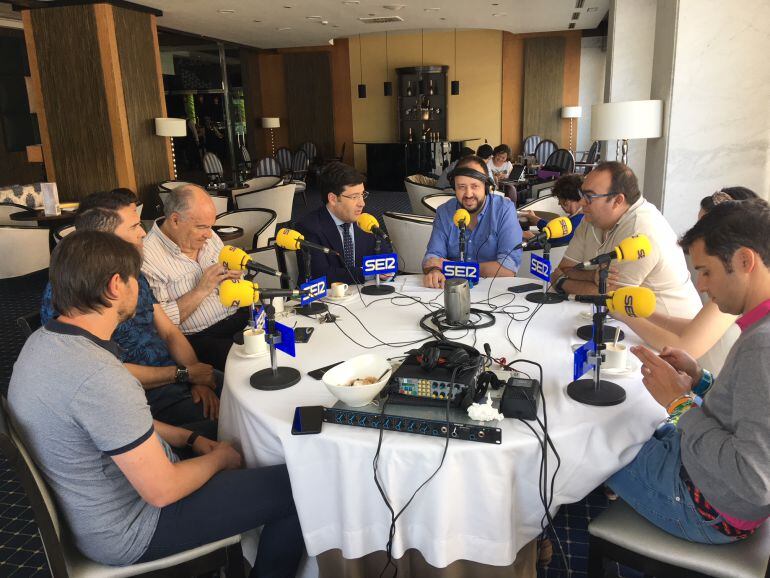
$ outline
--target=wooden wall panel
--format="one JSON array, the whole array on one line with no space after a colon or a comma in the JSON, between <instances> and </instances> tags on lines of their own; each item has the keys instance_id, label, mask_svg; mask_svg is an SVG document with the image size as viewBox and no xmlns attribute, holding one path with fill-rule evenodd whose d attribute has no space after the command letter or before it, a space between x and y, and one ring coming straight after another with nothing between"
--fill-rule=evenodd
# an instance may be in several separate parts
<instances>
[{"instance_id":1,"label":"wooden wall panel","mask_svg":"<svg viewBox=\"0 0 770 578\"><path fill-rule=\"evenodd\" d=\"M344 143L345 151L343 162L353 165L353 127L352 104L350 85L349 39L336 39L334 46L331 51L331 66L334 126L335 156L341 153Z\"/></svg>"},{"instance_id":2,"label":"wooden wall panel","mask_svg":"<svg viewBox=\"0 0 770 578\"><path fill-rule=\"evenodd\" d=\"M122 74L122 86L125 102L125 112L130 139L137 193L142 198L154 201L154 192L157 184L170 178L167 154L168 139L155 135L154 118L165 116L163 109L163 94L156 71L156 54L151 23L152 15L122 8L113 7L117 44Z\"/></svg>"},{"instance_id":3,"label":"wooden wall panel","mask_svg":"<svg viewBox=\"0 0 770 578\"><path fill-rule=\"evenodd\" d=\"M564 142L561 138L561 120L560 115L562 104L564 80L565 42L564 37L538 37L524 39L524 67L523 134L538 134L544 139L552 139L560 145Z\"/></svg>"},{"instance_id":4,"label":"wooden wall panel","mask_svg":"<svg viewBox=\"0 0 770 578\"><path fill-rule=\"evenodd\" d=\"M522 36L503 31L502 64L502 75L501 138L502 142L510 146L514 155L520 154L523 140L522 131L524 64L523 65L524 42Z\"/></svg>"},{"instance_id":5,"label":"wooden wall panel","mask_svg":"<svg viewBox=\"0 0 770 578\"><path fill-rule=\"evenodd\" d=\"M273 129L275 137L275 149L284 146L289 146L288 116L285 73L284 72L283 54L268 54L262 53L259 59L259 74L262 99L262 107L258 121L257 129L262 136L261 140L263 153L259 157L269 155L271 138L269 130L261 128L261 117L279 117L281 125L279 129Z\"/></svg>"},{"instance_id":6,"label":"wooden wall panel","mask_svg":"<svg viewBox=\"0 0 770 578\"><path fill-rule=\"evenodd\" d=\"M315 143L321 156L328 157L334 153L334 135L331 78L329 56L327 52L284 53L287 105L287 114L290 148L294 150L307 140Z\"/></svg>"},{"instance_id":7,"label":"wooden wall panel","mask_svg":"<svg viewBox=\"0 0 770 578\"><path fill-rule=\"evenodd\" d=\"M76 5L30 11L41 92L44 102L46 126L59 194L62 201L74 201L92 192L118 186L113 144L99 49L94 5Z\"/></svg>"},{"instance_id":8,"label":"wooden wall panel","mask_svg":"<svg viewBox=\"0 0 770 578\"><path fill-rule=\"evenodd\" d=\"M581 35L573 33L565 37L564 68L564 77L562 101L564 106L579 106L579 100L580 63L581 55ZM569 119L562 119L561 126L561 140L557 141L563 148L569 148ZM573 150L576 148L577 136L578 119L574 119L573 126L573 138L572 142Z\"/></svg>"}]
</instances>

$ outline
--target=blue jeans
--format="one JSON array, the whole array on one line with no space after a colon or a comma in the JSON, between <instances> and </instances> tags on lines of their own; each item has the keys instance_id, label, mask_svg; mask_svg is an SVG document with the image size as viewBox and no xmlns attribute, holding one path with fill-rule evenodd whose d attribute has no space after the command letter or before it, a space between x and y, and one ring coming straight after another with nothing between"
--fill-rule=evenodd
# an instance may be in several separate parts
<instances>
[{"instance_id":1,"label":"blue jeans","mask_svg":"<svg viewBox=\"0 0 770 578\"><path fill-rule=\"evenodd\" d=\"M655 432L654 436L644 445L634 460L607 480L607 485L641 515L660 528L680 538L693 542L708 544L721 544L735 542L737 538L724 535L713 526L723 521L721 516L710 522L701 517L684 482L680 477L680 470L682 465L680 446L680 432L673 424L666 424Z\"/></svg>"}]
</instances>

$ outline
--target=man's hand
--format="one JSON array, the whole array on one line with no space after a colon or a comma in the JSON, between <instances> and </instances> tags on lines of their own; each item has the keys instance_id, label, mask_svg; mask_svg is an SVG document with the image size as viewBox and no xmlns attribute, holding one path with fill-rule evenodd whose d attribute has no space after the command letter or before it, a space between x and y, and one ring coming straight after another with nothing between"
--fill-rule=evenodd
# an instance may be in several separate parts
<instances>
[{"instance_id":1,"label":"man's hand","mask_svg":"<svg viewBox=\"0 0 770 578\"><path fill-rule=\"evenodd\" d=\"M198 362L187 367L189 378L189 384L206 386L212 390L216 390L216 383L214 377L213 366L204 363Z\"/></svg>"},{"instance_id":2,"label":"man's hand","mask_svg":"<svg viewBox=\"0 0 770 578\"><path fill-rule=\"evenodd\" d=\"M665 346L660 353L660 358L664 360L677 370L686 373L692 380L693 384L697 384L702 377L702 369L694 358L690 354L683 350Z\"/></svg>"},{"instance_id":3,"label":"man's hand","mask_svg":"<svg viewBox=\"0 0 770 578\"><path fill-rule=\"evenodd\" d=\"M526 210L524 211L520 211L519 214L520 218L525 218L531 225L535 225L539 222L540 218L536 213L530 210Z\"/></svg>"},{"instance_id":4,"label":"man's hand","mask_svg":"<svg viewBox=\"0 0 770 578\"><path fill-rule=\"evenodd\" d=\"M619 287L619 274L618 270L614 266L610 266L608 273L607 282L607 290L608 292L617 290ZM598 288L599 280L599 269L597 268L594 274L594 282Z\"/></svg>"},{"instance_id":5,"label":"man's hand","mask_svg":"<svg viewBox=\"0 0 770 578\"><path fill-rule=\"evenodd\" d=\"M219 442L214 441L209 439L202 436L198 436L195 440L192 446L193 452L197 455L205 455L211 452L215 449Z\"/></svg>"},{"instance_id":6,"label":"man's hand","mask_svg":"<svg viewBox=\"0 0 770 578\"><path fill-rule=\"evenodd\" d=\"M643 363L641 370L643 377L643 383L655 400L662 406L666 408L677 398L689 392L692 388L692 378L683 371L679 371L666 361L644 346L636 346L631 348L632 353L638 357Z\"/></svg>"},{"instance_id":7,"label":"man's hand","mask_svg":"<svg viewBox=\"0 0 770 578\"><path fill-rule=\"evenodd\" d=\"M238 469L242 467L242 457L238 451L228 442L217 442L211 453L216 454L221 459L222 469Z\"/></svg>"},{"instance_id":8,"label":"man's hand","mask_svg":"<svg viewBox=\"0 0 770 578\"><path fill-rule=\"evenodd\" d=\"M445 277L441 270L435 269L424 275L424 286L431 288L443 288L445 281Z\"/></svg>"},{"instance_id":9,"label":"man's hand","mask_svg":"<svg viewBox=\"0 0 770 578\"><path fill-rule=\"evenodd\" d=\"M205 269L197 287L201 292L207 295L214 291L222 281L229 279L235 279L240 278L242 272L225 269L222 265L217 263Z\"/></svg>"},{"instance_id":10,"label":"man's hand","mask_svg":"<svg viewBox=\"0 0 770 578\"><path fill-rule=\"evenodd\" d=\"M204 385L192 385L190 389L192 397L194 403L202 403L204 416L209 419L218 419L219 403L219 399L213 391Z\"/></svg>"}]
</instances>

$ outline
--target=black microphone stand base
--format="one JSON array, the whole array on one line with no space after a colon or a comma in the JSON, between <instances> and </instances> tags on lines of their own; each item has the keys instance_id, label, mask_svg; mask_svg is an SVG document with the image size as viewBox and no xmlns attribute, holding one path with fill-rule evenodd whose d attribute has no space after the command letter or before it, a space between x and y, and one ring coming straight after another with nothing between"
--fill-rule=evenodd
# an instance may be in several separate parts
<instances>
[{"instance_id":1,"label":"black microphone stand base","mask_svg":"<svg viewBox=\"0 0 770 578\"><path fill-rule=\"evenodd\" d=\"M578 337L584 341L588 341L592 339L593 333L593 325L591 324L579 327L576 332ZM603 328L603 342L613 342L615 338L616 327L604 325ZM623 341L625 338L625 334L621 328L618 341Z\"/></svg>"},{"instance_id":2,"label":"black microphone stand base","mask_svg":"<svg viewBox=\"0 0 770 578\"><path fill-rule=\"evenodd\" d=\"M604 380L600 380L598 389L596 388L594 379L581 379L572 382L568 385L567 390L568 396L580 403L593 406L612 406L622 403L626 398L625 390L620 386L612 382Z\"/></svg>"},{"instance_id":3,"label":"black microphone stand base","mask_svg":"<svg viewBox=\"0 0 770 578\"><path fill-rule=\"evenodd\" d=\"M319 302L313 302L306 305L299 307L295 308L295 313L306 316L312 316L322 314L327 312L328 308L326 304Z\"/></svg>"},{"instance_id":4,"label":"black microphone stand base","mask_svg":"<svg viewBox=\"0 0 770 578\"><path fill-rule=\"evenodd\" d=\"M294 368L286 367L277 367L275 371L271 368L267 368L259 371L253 374L250 379L251 386L256 389L266 391L271 391L284 389L292 386L299 382L301 378L300 372Z\"/></svg>"},{"instance_id":5,"label":"black microphone stand base","mask_svg":"<svg viewBox=\"0 0 770 578\"><path fill-rule=\"evenodd\" d=\"M380 295L386 295L395 292L395 288L391 286L387 285L366 285L360 289L362 294L379 296Z\"/></svg>"},{"instance_id":6,"label":"black microphone stand base","mask_svg":"<svg viewBox=\"0 0 770 578\"><path fill-rule=\"evenodd\" d=\"M530 302L540 304L553 304L563 302L566 298L566 296L555 293L544 293L541 291L535 291L525 295L525 299Z\"/></svg>"}]
</instances>

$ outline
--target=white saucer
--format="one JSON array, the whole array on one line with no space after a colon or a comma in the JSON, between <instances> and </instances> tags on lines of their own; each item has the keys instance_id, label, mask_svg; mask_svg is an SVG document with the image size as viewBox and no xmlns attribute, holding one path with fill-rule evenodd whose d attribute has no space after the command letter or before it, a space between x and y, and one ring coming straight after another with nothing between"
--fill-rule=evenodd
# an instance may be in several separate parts
<instances>
[{"instance_id":1,"label":"white saucer","mask_svg":"<svg viewBox=\"0 0 770 578\"><path fill-rule=\"evenodd\" d=\"M263 357L269 354L269 348L265 349L265 351L260 353L253 354L249 354L245 353L244 346L238 344L234 344L232 349L238 357L246 359L254 359Z\"/></svg>"},{"instance_id":2,"label":"white saucer","mask_svg":"<svg viewBox=\"0 0 770 578\"><path fill-rule=\"evenodd\" d=\"M631 359L631 357L629 357L625 368L608 368L602 365L601 370L602 374L613 375L621 376L630 374L639 371L641 367L641 363L635 358ZM628 356L631 356L630 352Z\"/></svg>"},{"instance_id":3,"label":"white saucer","mask_svg":"<svg viewBox=\"0 0 770 578\"><path fill-rule=\"evenodd\" d=\"M322 299L331 303L336 303L340 304L349 302L353 300L357 297L357 292L354 288L353 290L349 289L343 297L335 297L330 294L328 294Z\"/></svg>"}]
</instances>

